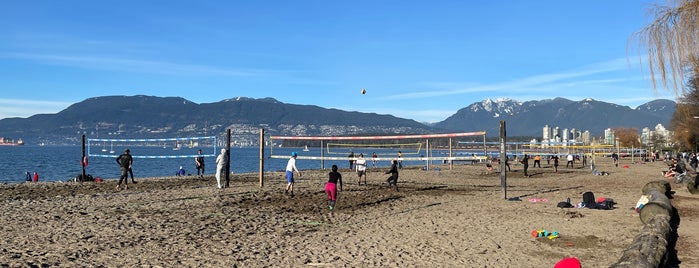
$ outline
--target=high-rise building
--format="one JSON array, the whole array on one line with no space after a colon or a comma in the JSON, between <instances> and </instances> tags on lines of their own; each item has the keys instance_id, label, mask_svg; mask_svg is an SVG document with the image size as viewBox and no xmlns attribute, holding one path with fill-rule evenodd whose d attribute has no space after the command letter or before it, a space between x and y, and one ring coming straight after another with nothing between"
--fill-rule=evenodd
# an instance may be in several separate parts
<instances>
[{"instance_id":1,"label":"high-rise building","mask_svg":"<svg viewBox=\"0 0 699 268\"><path fill-rule=\"evenodd\" d=\"M551 139L551 127L549 125L545 125L543 128L542 142L543 141L547 141Z\"/></svg>"}]
</instances>

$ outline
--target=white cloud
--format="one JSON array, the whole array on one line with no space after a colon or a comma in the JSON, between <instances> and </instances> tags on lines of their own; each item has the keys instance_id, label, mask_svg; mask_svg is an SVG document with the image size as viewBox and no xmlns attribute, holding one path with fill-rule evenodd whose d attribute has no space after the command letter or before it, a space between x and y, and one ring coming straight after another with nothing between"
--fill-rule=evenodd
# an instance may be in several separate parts
<instances>
[{"instance_id":1,"label":"white cloud","mask_svg":"<svg viewBox=\"0 0 699 268\"><path fill-rule=\"evenodd\" d=\"M0 99L0 118L7 118L18 117L25 118L36 114L57 113L71 105L73 103L62 102L42 101L19 99Z\"/></svg>"},{"instance_id":2,"label":"white cloud","mask_svg":"<svg viewBox=\"0 0 699 268\"><path fill-rule=\"evenodd\" d=\"M77 67L89 69L102 69L134 72L157 73L184 75L202 75L225 76L254 76L268 74L276 71L254 70L240 70L201 65L181 64L166 62L141 60L107 57L94 57L65 55L43 54L11 53L0 54L0 57L35 61L39 63Z\"/></svg>"}]
</instances>

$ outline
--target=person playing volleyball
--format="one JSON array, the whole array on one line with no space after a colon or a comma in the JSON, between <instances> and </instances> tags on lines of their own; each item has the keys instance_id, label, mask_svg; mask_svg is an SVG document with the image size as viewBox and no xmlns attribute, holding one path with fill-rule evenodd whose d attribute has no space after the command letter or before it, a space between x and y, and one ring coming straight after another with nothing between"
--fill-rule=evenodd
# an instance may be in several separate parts
<instances>
[{"instance_id":1,"label":"person playing volleyball","mask_svg":"<svg viewBox=\"0 0 699 268\"><path fill-rule=\"evenodd\" d=\"M391 176L387 179L389 190L392 190L392 186L396 186L395 187L396 192L398 192L397 182L399 174L398 173L398 161L396 160L392 160L392 164L390 170L384 173L387 174L391 174Z\"/></svg>"},{"instance_id":2,"label":"person playing volleyball","mask_svg":"<svg viewBox=\"0 0 699 268\"><path fill-rule=\"evenodd\" d=\"M332 165L331 170L328 175L328 181L325 186L325 191L328 197L328 206L331 211L333 211L335 206L339 191L342 191L342 178L341 173L337 172L338 168L337 165ZM339 189L337 186L339 182Z\"/></svg>"},{"instance_id":3,"label":"person playing volleyball","mask_svg":"<svg viewBox=\"0 0 699 268\"><path fill-rule=\"evenodd\" d=\"M297 168L295 164L297 156L297 152L292 152L291 155L290 159L288 161L286 168L286 173L287 185L285 190L285 194L289 194L292 198L294 196L293 189L294 182L294 178L293 174L295 170L300 178L301 174L301 173Z\"/></svg>"},{"instance_id":4,"label":"person playing volleyball","mask_svg":"<svg viewBox=\"0 0 699 268\"><path fill-rule=\"evenodd\" d=\"M367 177L366 170L367 166L366 161L363 157L363 153L360 153L355 165L356 167L356 171L358 175L358 185L361 185L361 178L364 177L364 182L366 186L367 184Z\"/></svg>"}]
</instances>

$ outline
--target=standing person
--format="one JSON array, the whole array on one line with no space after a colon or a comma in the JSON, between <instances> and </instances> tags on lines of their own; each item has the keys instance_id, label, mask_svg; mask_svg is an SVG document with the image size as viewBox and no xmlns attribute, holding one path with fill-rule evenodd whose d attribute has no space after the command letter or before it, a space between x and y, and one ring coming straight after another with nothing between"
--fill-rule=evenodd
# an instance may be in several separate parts
<instances>
[{"instance_id":1,"label":"standing person","mask_svg":"<svg viewBox=\"0 0 699 268\"><path fill-rule=\"evenodd\" d=\"M119 190L122 182L123 181L125 185L125 189L128 189L128 172L131 168L132 167L133 159L131 155L130 156L130 151L127 147L127 149L125 149L124 153L117 157L116 161L119 165L120 166L121 176L117 185L116 189Z\"/></svg>"},{"instance_id":2,"label":"standing person","mask_svg":"<svg viewBox=\"0 0 699 268\"><path fill-rule=\"evenodd\" d=\"M301 174L301 173L297 168L295 164L296 163L297 153L292 151L290 159L288 161L286 168L286 173L287 185L285 190L285 194L289 194L292 198L294 196L293 189L294 182L294 178L293 174L295 170L300 178Z\"/></svg>"},{"instance_id":3,"label":"standing person","mask_svg":"<svg viewBox=\"0 0 699 268\"><path fill-rule=\"evenodd\" d=\"M328 181L325 186L325 191L328 197L328 205L330 210L333 211L336 204L336 201L339 193L337 192L342 191L342 178L341 173L337 172L338 168L337 165L332 165L331 170L332 170L328 175ZM339 183L339 191L338 191L337 184Z\"/></svg>"},{"instance_id":4,"label":"standing person","mask_svg":"<svg viewBox=\"0 0 699 268\"><path fill-rule=\"evenodd\" d=\"M619 157L617 153L615 152L613 153L612 154L613 164L617 167L618 167L618 163Z\"/></svg>"},{"instance_id":5,"label":"standing person","mask_svg":"<svg viewBox=\"0 0 699 268\"><path fill-rule=\"evenodd\" d=\"M541 168L541 157L540 155L536 155L534 158L534 165L532 166L536 167Z\"/></svg>"},{"instance_id":6,"label":"standing person","mask_svg":"<svg viewBox=\"0 0 699 268\"><path fill-rule=\"evenodd\" d=\"M133 170L131 165L128 169L128 172L130 176L132 183L134 184L138 183L134 180Z\"/></svg>"},{"instance_id":7,"label":"standing person","mask_svg":"<svg viewBox=\"0 0 699 268\"><path fill-rule=\"evenodd\" d=\"M195 163L197 171L197 176L200 176L202 179L204 176L205 167L204 156L202 155L202 151L200 148L198 151L198 155L199 156L195 157Z\"/></svg>"},{"instance_id":8,"label":"standing person","mask_svg":"<svg viewBox=\"0 0 699 268\"><path fill-rule=\"evenodd\" d=\"M505 156L505 163L507 171L511 171L511 168L509 162L509 157L507 156Z\"/></svg>"},{"instance_id":9,"label":"standing person","mask_svg":"<svg viewBox=\"0 0 699 268\"><path fill-rule=\"evenodd\" d=\"M587 164L587 158L586 154L583 154L582 159L582 167L584 168Z\"/></svg>"},{"instance_id":10,"label":"standing person","mask_svg":"<svg viewBox=\"0 0 699 268\"><path fill-rule=\"evenodd\" d=\"M39 178L39 176L37 172L35 171L33 174L33 182L38 182Z\"/></svg>"},{"instance_id":11,"label":"standing person","mask_svg":"<svg viewBox=\"0 0 699 268\"><path fill-rule=\"evenodd\" d=\"M398 159L397 164L398 162L398 168L401 169L402 169L402 161L403 155L401 151L398 151Z\"/></svg>"},{"instance_id":12,"label":"standing person","mask_svg":"<svg viewBox=\"0 0 699 268\"><path fill-rule=\"evenodd\" d=\"M554 162L553 167L554 168L554 172L557 173L557 169L559 165L559 159L558 155L552 155L551 158Z\"/></svg>"},{"instance_id":13,"label":"standing person","mask_svg":"<svg viewBox=\"0 0 699 268\"><path fill-rule=\"evenodd\" d=\"M525 153L521 161L521 162L523 165L523 172L524 176L529 177L528 172L528 166L529 156L526 154Z\"/></svg>"},{"instance_id":14,"label":"standing person","mask_svg":"<svg viewBox=\"0 0 699 268\"><path fill-rule=\"evenodd\" d=\"M222 148L219 155L217 157L216 161L217 167L215 176L217 181L217 187L220 189L224 187L221 183L221 175L226 172L225 171L226 164L228 163L228 157L226 153L226 149Z\"/></svg>"},{"instance_id":15,"label":"standing person","mask_svg":"<svg viewBox=\"0 0 699 268\"><path fill-rule=\"evenodd\" d=\"M376 165L378 156L375 151L374 153L373 151L372 156L372 162L373 168L376 168Z\"/></svg>"},{"instance_id":16,"label":"standing person","mask_svg":"<svg viewBox=\"0 0 699 268\"><path fill-rule=\"evenodd\" d=\"M398 171L398 163L400 163L396 160L392 160L392 164L389 170L384 173L387 174L391 174L391 176L387 179L389 190L392 190L392 186L395 186L396 192L398 192L397 182L399 174Z\"/></svg>"},{"instance_id":17,"label":"standing person","mask_svg":"<svg viewBox=\"0 0 699 268\"><path fill-rule=\"evenodd\" d=\"M367 185L367 180L366 167L367 169L366 161L363 157L363 153L359 153L359 158L356 162L356 171L358 175L358 184L361 185L361 179L363 175L364 179L365 185Z\"/></svg>"},{"instance_id":18,"label":"standing person","mask_svg":"<svg viewBox=\"0 0 699 268\"><path fill-rule=\"evenodd\" d=\"M354 151L350 151L350 154L348 155L349 161L349 169L352 170L354 166L354 162L355 162L353 159L355 156L353 152Z\"/></svg>"},{"instance_id":19,"label":"standing person","mask_svg":"<svg viewBox=\"0 0 699 268\"><path fill-rule=\"evenodd\" d=\"M25 175L25 180L26 182L30 182L32 181L32 177L29 171L27 171Z\"/></svg>"},{"instance_id":20,"label":"standing person","mask_svg":"<svg viewBox=\"0 0 699 268\"><path fill-rule=\"evenodd\" d=\"M573 162L574 164L574 159L573 155L569 153L566 158L567 161L566 168L568 168L569 164L571 168L574 168Z\"/></svg>"}]
</instances>

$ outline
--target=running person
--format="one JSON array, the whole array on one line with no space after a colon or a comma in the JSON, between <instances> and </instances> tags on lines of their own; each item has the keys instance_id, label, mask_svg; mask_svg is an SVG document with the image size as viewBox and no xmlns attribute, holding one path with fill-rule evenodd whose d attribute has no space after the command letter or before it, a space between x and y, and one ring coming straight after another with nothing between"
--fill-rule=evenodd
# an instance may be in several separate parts
<instances>
[{"instance_id":1,"label":"running person","mask_svg":"<svg viewBox=\"0 0 699 268\"><path fill-rule=\"evenodd\" d=\"M335 206L338 195L338 192L342 191L342 178L341 174L337 172L338 168L337 165L332 165L332 170L328 175L328 181L325 186L325 191L328 197L328 206L331 211L333 211ZM339 191L338 190L337 185L339 184Z\"/></svg>"},{"instance_id":2,"label":"running person","mask_svg":"<svg viewBox=\"0 0 699 268\"><path fill-rule=\"evenodd\" d=\"M296 163L297 153L292 151L290 159L288 161L286 168L286 173L287 185L285 190L285 194L290 194L291 198L292 197L294 196L293 189L294 181L294 177L293 175L295 170L300 178L301 174L301 173L297 168L295 164Z\"/></svg>"}]
</instances>

